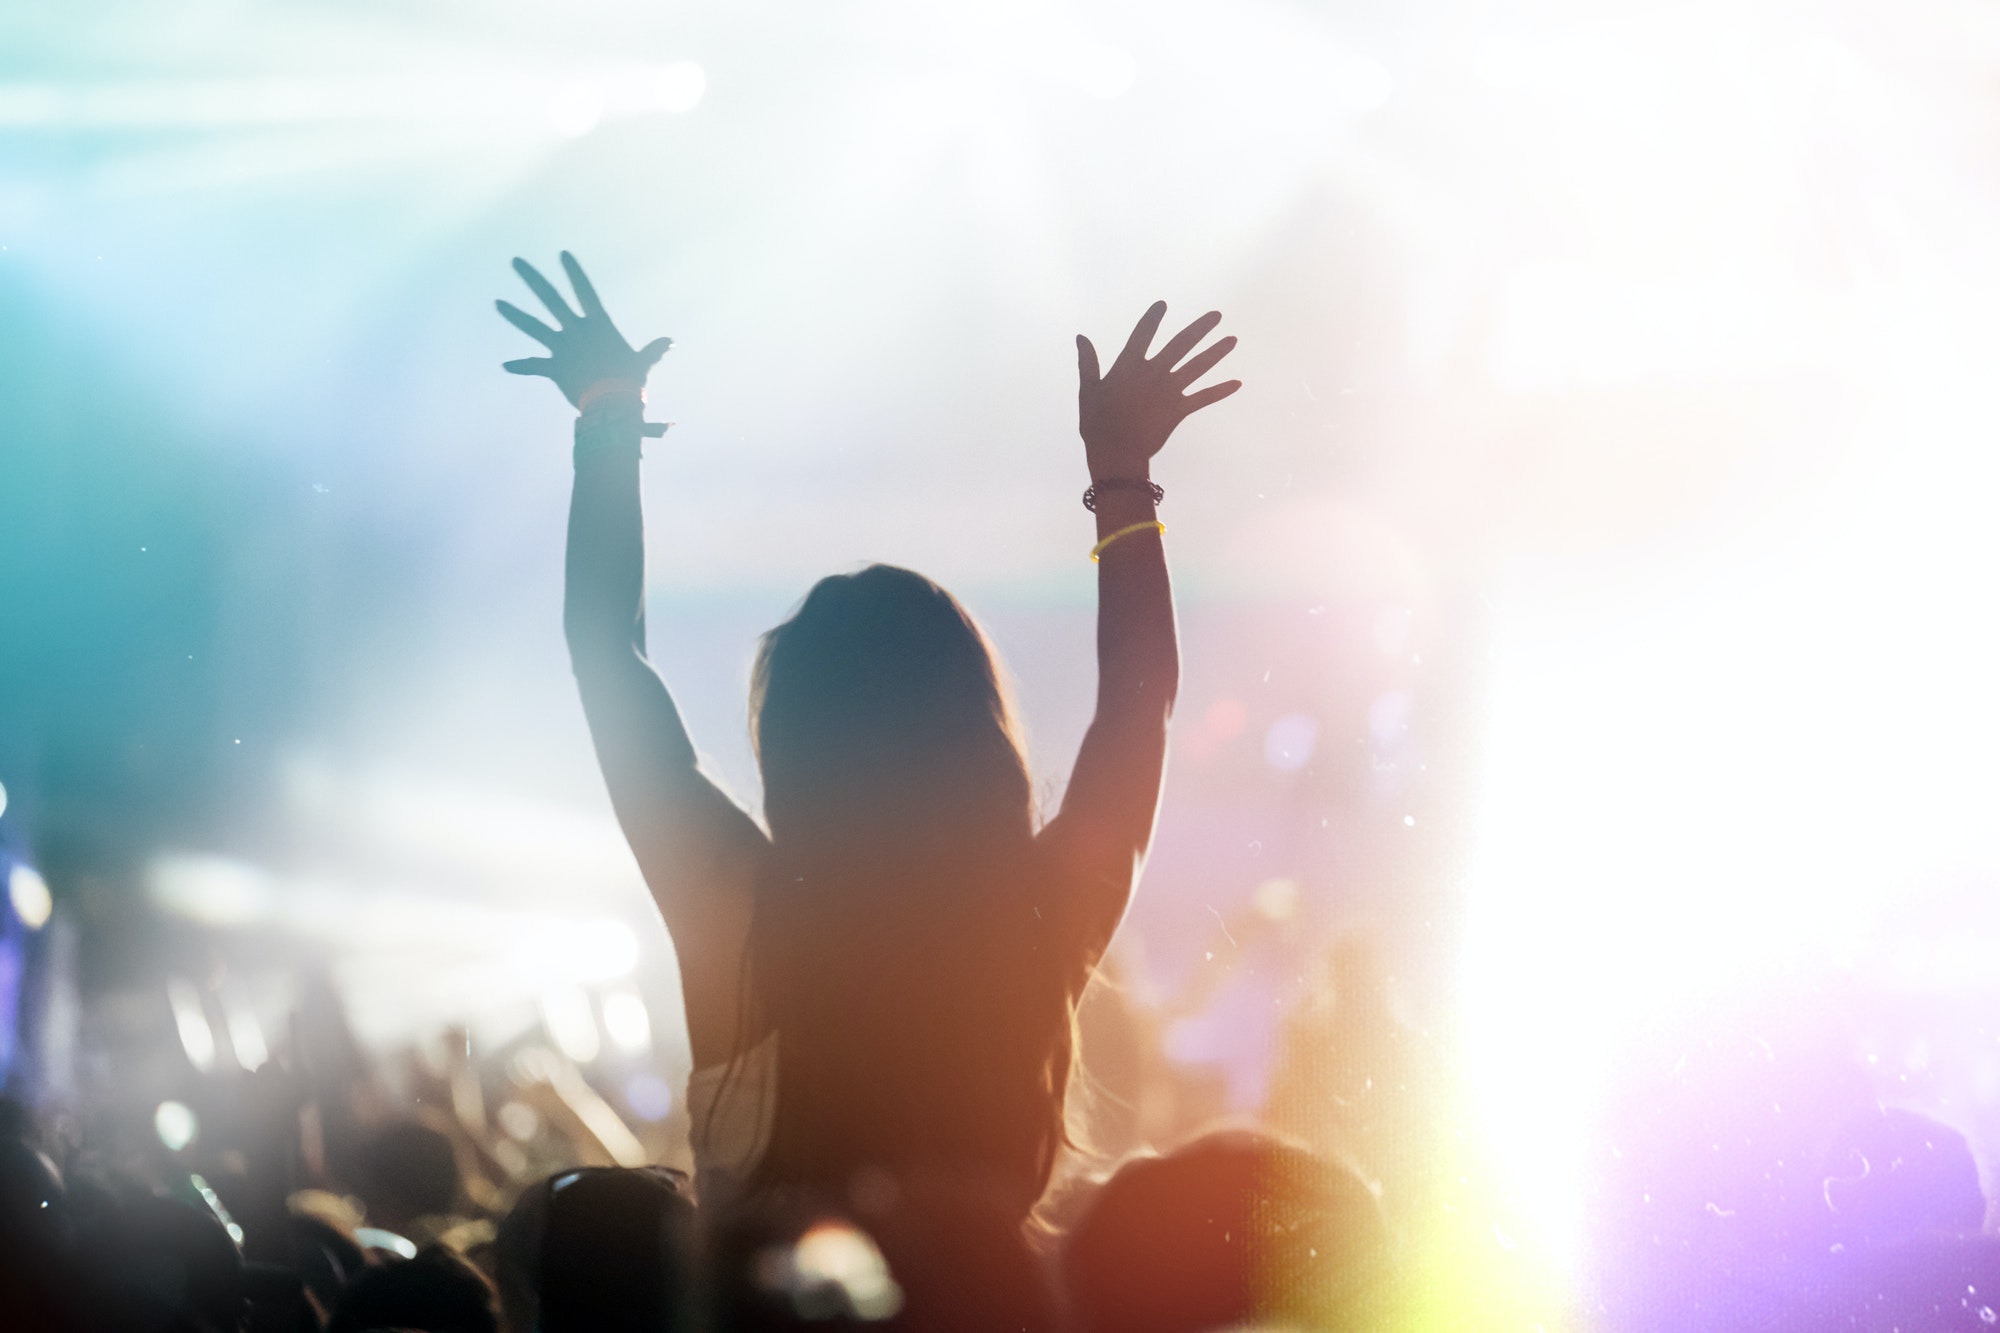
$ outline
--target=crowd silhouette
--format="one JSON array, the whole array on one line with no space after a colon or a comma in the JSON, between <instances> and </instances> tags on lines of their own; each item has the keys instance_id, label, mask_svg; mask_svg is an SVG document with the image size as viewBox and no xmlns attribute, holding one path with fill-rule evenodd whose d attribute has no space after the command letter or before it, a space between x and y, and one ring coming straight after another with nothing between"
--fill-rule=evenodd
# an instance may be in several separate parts
<instances>
[{"instance_id":1,"label":"crowd silhouette","mask_svg":"<svg viewBox=\"0 0 2000 1333\"><path fill-rule=\"evenodd\" d=\"M41 1116L10 1102L0 1121L0 1327L122 1333L315 1333L852 1328L1038 1330L1396 1329L1421 1326L1425 1283L1476 1278L1410 1262L1418 1235L1454 1206L1444 1057L1398 1017L1383 959L1362 939L1343 940L1285 1024L1262 1116L1219 1124L1181 1108L1158 1054L1161 1021L1117 986L1106 960L1153 836L1180 663L1154 459L1186 417L1234 393L1237 380L1197 387L1235 345L1210 312L1160 342L1166 305L1150 307L1108 365L1079 337L1079 420L1099 591L1096 708L1058 806L1040 810L1002 664L977 623L951 594L918 572L879 564L822 579L759 646L748 707L763 789L761 823L711 780L648 653L640 476L648 375L671 343L628 343L573 257L562 255L571 296L517 259L543 318L501 301L500 314L546 349L505 369L552 380L576 411L563 630L609 800L675 945L694 1067L684 1098L690 1170L641 1163L555 1051L516 1052L502 1075L521 1110L505 1125L481 1095L464 1032L445 1035L445 1060L392 1073L361 1056L334 1004L304 1015L270 1064L234 1076L196 1150L124 1126ZM1596 1242L1576 1324L1611 1329L1982 1329L2000 1323L2000 1248L1982 1234L1988 1204L1966 1136L1934 1119L1879 1102L1843 1051L1716 1034L1622 1110L1585 1202Z\"/></svg>"}]
</instances>

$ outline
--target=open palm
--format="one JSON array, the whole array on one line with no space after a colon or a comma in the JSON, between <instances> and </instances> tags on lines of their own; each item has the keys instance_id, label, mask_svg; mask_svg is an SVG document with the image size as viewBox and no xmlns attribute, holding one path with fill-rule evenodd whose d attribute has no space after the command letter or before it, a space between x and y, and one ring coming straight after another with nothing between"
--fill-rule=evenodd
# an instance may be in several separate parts
<instances>
[{"instance_id":1,"label":"open palm","mask_svg":"<svg viewBox=\"0 0 2000 1333\"><path fill-rule=\"evenodd\" d=\"M511 360L502 364L509 373L549 377L573 405L582 406L581 397L595 385L608 384L642 391L648 374L673 343L670 338L659 337L636 351L617 330L580 265L567 250L559 256L582 312L573 311L553 284L523 259L515 258L512 266L556 321L554 328L504 300L495 302L501 316L548 349L549 355Z\"/></svg>"},{"instance_id":2,"label":"open palm","mask_svg":"<svg viewBox=\"0 0 2000 1333\"><path fill-rule=\"evenodd\" d=\"M1242 383L1233 379L1192 393L1185 392L1235 347L1236 337L1225 337L1190 358L1189 353L1220 323L1220 312L1207 312L1171 338L1155 357L1146 355L1167 310L1162 300L1146 310L1108 371L1100 372L1097 351L1087 337L1078 335L1080 428L1092 477L1144 475L1150 458L1160 450L1177 425L1189 415L1236 392Z\"/></svg>"}]
</instances>

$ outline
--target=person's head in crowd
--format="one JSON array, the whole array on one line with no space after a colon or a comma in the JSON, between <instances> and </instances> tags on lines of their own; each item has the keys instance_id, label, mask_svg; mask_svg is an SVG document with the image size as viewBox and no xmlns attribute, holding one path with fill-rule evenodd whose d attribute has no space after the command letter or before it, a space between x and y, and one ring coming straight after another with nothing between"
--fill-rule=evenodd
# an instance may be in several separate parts
<instances>
[{"instance_id":1,"label":"person's head in crowd","mask_svg":"<svg viewBox=\"0 0 2000 1333\"><path fill-rule=\"evenodd\" d=\"M1896 1241L1934 1235L1978 1234L1987 1212L1977 1165L1965 1135L1931 1118L1908 1110L1868 1107L1857 1110L1842 1123L1825 1157L1825 1199L1835 1218L1836 1233L1844 1244Z\"/></svg>"},{"instance_id":2,"label":"person's head in crowd","mask_svg":"<svg viewBox=\"0 0 2000 1333\"><path fill-rule=\"evenodd\" d=\"M994 963L1033 952L1001 942L1037 928L1026 902L1037 810L1021 735L998 658L968 611L942 587L910 570L877 565L820 580L790 619L766 634L752 671L753 736L775 854L756 888L748 970L757 1010L776 1033L782 1070L763 1179L836 1188L857 1171L910 1164L992 1162L1024 1215L1042 1191L1061 1141L1072 1042L1065 990L1026 965Z\"/></svg>"},{"instance_id":3,"label":"person's head in crowd","mask_svg":"<svg viewBox=\"0 0 2000 1333\"><path fill-rule=\"evenodd\" d=\"M961 850L947 838L1027 831L1034 802L1019 729L997 657L970 613L941 586L907 569L877 565L819 580L792 617L765 635L753 667L751 708L754 740L774 842L833 855L856 855L880 844L879 837L940 844L947 853Z\"/></svg>"},{"instance_id":4,"label":"person's head in crowd","mask_svg":"<svg viewBox=\"0 0 2000 1333\"><path fill-rule=\"evenodd\" d=\"M416 1118L404 1118L384 1126L363 1142L358 1164L359 1184L368 1205L368 1222L397 1232L405 1229L417 1218L450 1214L458 1205L462 1188L456 1149L447 1133Z\"/></svg>"},{"instance_id":5,"label":"person's head in crowd","mask_svg":"<svg viewBox=\"0 0 2000 1333\"><path fill-rule=\"evenodd\" d=\"M687 1312L695 1298L695 1209L682 1175L660 1168L590 1168L560 1172L526 1191L501 1226L493 1257L505 1326L514 1333L655 1333L687 1325Z\"/></svg>"},{"instance_id":6,"label":"person's head in crowd","mask_svg":"<svg viewBox=\"0 0 2000 1333\"><path fill-rule=\"evenodd\" d=\"M1138 1157L1120 1168L1091 1201L1063 1248L1062 1271L1073 1310L1086 1333L1194 1333L1268 1321L1331 1329L1374 1328L1388 1298L1391 1267L1388 1236L1374 1196L1357 1176L1300 1148L1257 1131L1229 1130L1209 1134L1164 1157Z\"/></svg>"},{"instance_id":7,"label":"person's head in crowd","mask_svg":"<svg viewBox=\"0 0 2000 1333\"><path fill-rule=\"evenodd\" d=\"M120 1200L114 1209L79 1228L75 1245L92 1327L110 1333L235 1333L248 1313L245 1268L238 1246L212 1212L172 1199L136 1194Z\"/></svg>"},{"instance_id":8,"label":"person's head in crowd","mask_svg":"<svg viewBox=\"0 0 2000 1333\"><path fill-rule=\"evenodd\" d=\"M472 1265L442 1246L431 1245L412 1258L366 1267L344 1285L326 1327L326 1333L363 1333L376 1329L418 1330L422 1333L498 1333L497 1301L492 1284Z\"/></svg>"},{"instance_id":9,"label":"person's head in crowd","mask_svg":"<svg viewBox=\"0 0 2000 1333\"><path fill-rule=\"evenodd\" d=\"M32 1144L30 1133L0 1133L0 1311L12 1310L22 1320L55 1323L72 1298L62 1279L70 1239L71 1221L64 1181L54 1164Z\"/></svg>"},{"instance_id":10,"label":"person's head in crowd","mask_svg":"<svg viewBox=\"0 0 2000 1333\"><path fill-rule=\"evenodd\" d=\"M277 1263L245 1262L246 1292L250 1312L243 1333L322 1333L320 1309L331 1308L326 1305L315 1307L314 1296L296 1268Z\"/></svg>"},{"instance_id":11,"label":"person's head in crowd","mask_svg":"<svg viewBox=\"0 0 2000 1333\"><path fill-rule=\"evenodd\" d=\"M62 1174L46 1156L25 1139L0 1137L0 1248L8 1252L57 1250L67 1242L70 1220Z\"/></svg>"},{"instance_id":12,"label":"person's head in crowd","mask_svg":"<svg viewBox=\"0 0 2000 1333\"><path fill-rule=\"evenodd\" d=\"M325 1217L295 1211L287 1217L291 1258L303 1284L323 1309L331 1310L346 1282L361 1272L366 1265L366 1253L349 1232Z\"/></svg>"}]
</instances>

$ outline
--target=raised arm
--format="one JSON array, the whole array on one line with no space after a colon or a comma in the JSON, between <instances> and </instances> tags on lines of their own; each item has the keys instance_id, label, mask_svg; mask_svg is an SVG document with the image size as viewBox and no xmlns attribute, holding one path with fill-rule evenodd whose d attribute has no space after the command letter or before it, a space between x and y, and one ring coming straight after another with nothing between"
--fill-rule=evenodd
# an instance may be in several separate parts
<instances>
[{"instance_id":1,"label":"raised arm","mask_svg":"<svg viewBox=\"0 0 2000 1333\"><path fill-rule=\"evenodd\" d=\"M501 300L499 313L548 349L548 356L505 362L508 372L549 377L578 410L566 563L564 629L584 711L615 812L670 932L679 962L693 1057L698 1067L725 1061L747 1034L738 1020L739 988L754 876L768 845L758 826L700 771L696 753L665 684L647 661L639 459L642 439L665 429L644 424L644 380L671 344L663 337L636 351L620 336L578 263L566 252L561 260L575 291L579 314L536 269L517 258L513 266L557 322L554 328Z\"/></svg>"},{"instance_id":2,"label":"raised arm","mask_svg":"<svg viewBox=\"0 0 2000 1333\"><path fill-rule=\"evenodd\" d=\"M1173 606L1149 462L1186 416L1237 391L1239 380L1186 392L1236 345L1232 336L1194 352L1222 317L1211 311L1172 337L1155 357L1146 355L1167 310L1163 301L1145 312L1112 366L1101 374L1096 349L1079 335L1080 420L1099 544L1098 687L1095 715L1083 741L1060 811L1042 836L1084 889L1079 905L1098 949L1114 931L1151 838L1163 771L1167 730L1177 691L1179 665Z\"/></svg>"}]
</instances>

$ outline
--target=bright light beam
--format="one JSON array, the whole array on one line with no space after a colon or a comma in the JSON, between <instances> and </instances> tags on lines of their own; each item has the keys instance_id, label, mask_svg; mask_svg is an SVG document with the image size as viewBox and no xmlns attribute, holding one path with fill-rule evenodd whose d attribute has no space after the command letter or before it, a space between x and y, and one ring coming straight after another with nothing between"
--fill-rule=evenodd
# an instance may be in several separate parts
<instances>
[{"instance_id":1,"label":"bright light beam","mask_svg":"<svg viewBox=\"0 0 2000 1333\"><path fill-rule=\"evenodd\" d=\"M1755 551L1717 552L1665 583L1612 585L1593 596L1519 595L1502 610L1483 799L1467 896L1465 1047L1477 1104L1517 1206L1565 1264L1578 1258L1582 1145L1634 1035L1708 996L1743 994L1776 973L1851 968L1883 975L1911 951L1950 954L1949 942L1917 937L1910 908L2000 875L1990 812L2000 806L2000 708L1990 682L2000 678L2000 632L1976 608L1998 551L1966 559L1961 533L1938 532L1934 512L1900 514L1882 487L1859 487L1816 521ZM1972 934L1995 927L1992 911L1953 901L1945 918Z\"/></svg>"},{"instance_id":2,"label":"bright light beam","mask_svg":"<svg viewBox=\"0 0 2000 1333\"><path fill-rule=\"evenodd\" d=\"M502 135L543 128L567 136L588 132L601 121L692 110L706 93L706 71L692 61L622 65L571 71L465 70L335 77L295 75L240 79L156 80L73 84L48 81L0 83L0 130L52 130L63 131L264 129L364 123L463 123Z\"/></svg>"}]
</instances>

